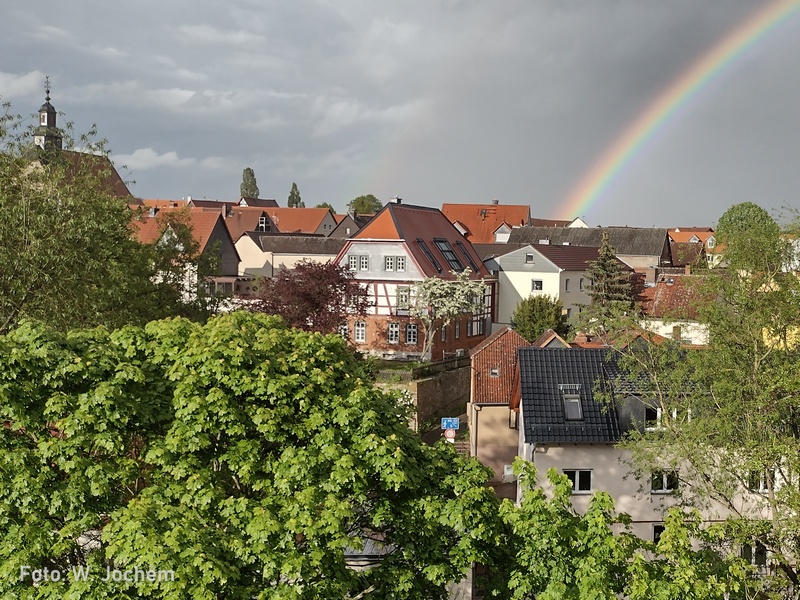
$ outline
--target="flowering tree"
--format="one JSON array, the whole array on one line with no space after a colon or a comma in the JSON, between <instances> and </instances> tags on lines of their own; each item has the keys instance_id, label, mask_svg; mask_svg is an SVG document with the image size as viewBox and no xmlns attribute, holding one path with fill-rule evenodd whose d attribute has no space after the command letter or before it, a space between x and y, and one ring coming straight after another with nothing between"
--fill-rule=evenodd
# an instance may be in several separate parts
<instances>
[{"instance_id":1,"label":"flowering tree","mask_svg":"<svg viewBox=\"0 0 800 600\"><path fill-rule=\"evenodd\" d=\"M467 268L460 273L452 271L456 280L446 280L436 277L428 277L412 286L409 310L410 315L419 320L423 333L423 356L429 356L434 337L439 328L446 326L455 318L466 313L482 313L485 309L483 301L486 285L483 280L470 280L471 269Z\"/></svg>"}]
</instances>

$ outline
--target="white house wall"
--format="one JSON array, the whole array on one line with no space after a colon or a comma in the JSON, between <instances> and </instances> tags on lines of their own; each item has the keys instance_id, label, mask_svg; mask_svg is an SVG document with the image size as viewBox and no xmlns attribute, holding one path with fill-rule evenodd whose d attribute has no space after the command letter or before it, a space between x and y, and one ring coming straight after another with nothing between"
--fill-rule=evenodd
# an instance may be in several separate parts
<instances>
[{"instance_id":1,"label":"white house wall","mask_svg":"<svg viewBox=\"0 0 800 600\"><path fill-rule=\"evenodd\" d=\"M674 327L680 327L680 337L683 342L698 345L707 345L709 340L708 327L695 321L666 321L659 319L647 319L640 322L642 328L667 338L673 338Z\"/></svg>"},{"instance_id":2,"label":"white house wall","mask_svg":"<svg viewBox=\"0 0 800 600\"><path fill-rule=\"evenodd\" d=\"M268 277L272 277L272 265L270 261L271 254L263 252L259 246L248 235L242 235L235 245L240 258L238 273L240 275L263 276Z\"/></svg>"}]
</instances>

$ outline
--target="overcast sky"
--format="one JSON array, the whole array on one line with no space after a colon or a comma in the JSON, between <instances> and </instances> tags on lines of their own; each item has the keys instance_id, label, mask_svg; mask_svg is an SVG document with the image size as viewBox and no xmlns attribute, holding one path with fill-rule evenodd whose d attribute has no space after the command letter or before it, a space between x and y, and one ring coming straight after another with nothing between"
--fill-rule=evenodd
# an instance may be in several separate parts
<instances>
[{"instance_id":1,"label":"overcast sky","mask_svg":"<svg viewBox=\"0 0 800 600\"><path fill-rule=\"evenodd\" d=\"M284 207L293 181L308 207L326 201L342 212L350 199L369 192L384 201L398 195L406 202L439 207L446 202L530 204L533 217L551 218L560 215L571 192L618 137L670 84L730 33L771 3L752 0L581 0L405 0L401 3L370 0L197 0L73 0L12 2L0 18L0 97L30 121L44 100L44 76L50 75L52 104L82 133L96 124L138 197L237 200L244 167L253 167L262 198L275 198ZM800 206L800 13L798 9L775 25L726 67L643 145L610 187L579 214L591 225L672 226L713 225L729 205L750 200L770 210Z\"/></svg>"}]
</instances>

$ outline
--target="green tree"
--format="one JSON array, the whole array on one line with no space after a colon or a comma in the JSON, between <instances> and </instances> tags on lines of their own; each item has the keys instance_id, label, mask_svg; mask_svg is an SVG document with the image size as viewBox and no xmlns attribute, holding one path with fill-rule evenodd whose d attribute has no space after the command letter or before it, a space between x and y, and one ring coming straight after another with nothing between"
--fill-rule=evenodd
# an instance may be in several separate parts
<instances>
[{"instance_id":1,"label":"green tree","mask_svg":"<svg viewBox=\"0 0 800 600\"><path fill-rule=\"evenodd\" d=\"M461 578L472 561L489 561L485 551L496 543L498 502L486 484L487 470L475 461L460 458L448 444L425 445L407 425L409 405L371 385L360 362L337 335L324 336L287 328L279 318L237 311L199 324L178 318L110 332L102 328L57 334L41 325L27 323L0 339L0 455L0 597L20 599L100 598L444 598L446 583ZM101 581L106 566L174 571L174 581ZM19 575L24 566L67 572L73 565L91 568L87 583L68 576L35 584ZM373 569L350 569L348 555L365 551Z\"/></svg>"},{"instance_id":2,"label":"green tree","mask_svg":"<svg viewBox=\"0 0 800 600\"><path fill-rule=\"evenodd\" d=\"M511 318L512 328L529 341L533 342L543 334L546 330L551 329L560 335L567 335L569 328L561 300L547 296L531 296L522 300L517 306Z\"/></svg>"},{"instance_id":3,"label":"green tree","mask_svg":"<svg viewBox=\"0 0 800 600\"><path fill-rule=\"evenodd\" d=\"M549 491L536 484L536 472L532 465L518 463L515 468L520 472L524 498L519 507L506 500L501 507L501 515L507 527L507 554L497 566L503 574L496 579L508 582L502 596L512 599L613 599L622 597L637 600L654 598L673 599L724 599L747 598L756 584L741 559L714 550L716 527L702 528L696 513L672 509L665 519L665 529L657 544L637 538L629 532L630 517L616 512L613 499L606 492L594 492L584 514L576 512L571 502L572 486L567 477L552 470L548 473Z\"/></svg>"},{"instance_id":4,"label":"green tree","mask_svg":"<svg viewBox=\"0 0 800 600\"><path fill-rule=\"evenodd\" d=\"M287 202L287 206L291 208L303 208L306 206L302 200L296 183L293 182Z\"/></svg>"},{"instance_id":5,"label":"green tree","mask_svg":"<svg viewBox=\"0 0 800 600\"><path fill-rule=\"evenodd\" d=\"M348 212L354 212L358 214L374 214L380 211L383 207L381 201L371 194L356 197L348 203Z\"/></svg>"},{"instance_id":6,"label":"green tree","mask_svg":"<svg viewBox=\"0 0 800 600\"><path fill-rule=\"evenodd\" d=\"M468 268L459 273L453 271L454 280L448 280L437 277L428 277L414 284L410 292L409 314L421 323L423 334L423 357L430 357L430 352L436 332L448 325L456 318L466 314L483 314L485 310L484 301L484 294L486 287L484 281L471 279L472 270Z\"/></svg>"},{"instance_id":7,"label":"green tree","mask_svg":"<svg viewBox=\"0 0 800 600\"><path fill-rule=\"evenodd\" d=\"M319 208L326 208L330 210L331 212L335 214L335 210L333 206L327 202L323 202L318 204L314 207Z\"/></svg>"},{"instance_id":8,"label":"green tree","mask_svg":"<svg viewBox=\"0 0 800 600\"><path fill-rule=\"evenodd\" d=\"M248 167L243 170L243 178L240 187L240 198L259 198L259 189L257 185L256 178L253 169Z\"/></svg>"},{"instance_id":9,"label":"green tree","mask_svg":"<svg viewBox=\"0 0 800 600\"><path fill-rule=\"evenodd\" d=\"M709 343L706 349L688 351L675 344L655 344L648 348L631 349L621 354L623 366L648 385L648 401L661 408L662 422L658 431L632 432L627 445L632 453L631 467L641 475L668 458L686 481L679 492L681 502L706 510L722 510L730 516L725 523L725 539L734 546L765 547L775 568L771 589L796 596L800 581L794 556L800 544L800 494L797 486L800 463L800 349L798 331L800 320L800 284L787 265L796 264L797 253L780 233L780 228L760 211L737 204L720 218L727 268L715 268L698 280L703 304L698 308L701 323L709 329Z\"/></svg>"},{"instance_id":10,"label":"green tree","mask_svg":"<svg viewBox=\"0 0 800 600\"><path fill-rule=\"evenodd\" d=\"M610 244L607 232L603 232L598 257L595 261L590 262L586 271L591 283L588 293L591 299L590 304L584 312L581 320L590 330L601 333L607 328L606 324L623 314L628 312L634 307L634 294L629 274L623 271L620 262L616 257L615 249Z\"/></svg>"},{"instance_id":11,"label":"green tree","mask_svg":"<svg viewBox=\"0 0 800 600\"><path fill-rule=\"evenodd\" d=\"M23 318L41 319L60 329L101 324L114 327L129 323L144 323L176 312L176 306L165 302L165 288L155 276L157 272L153 251L132 237L131 220L134 214L123 199L115 196L109 184L113 167L107 157L104 142L92 131L73 142L70 126L65 132L64 150L37 151L32 148L30 131L23 128L19 117L11 114L7 103L0 121L0 249L0 332L6 332ZM82 148L82 152L73 151L76 146Z\"/></svg>"}]
</instances>

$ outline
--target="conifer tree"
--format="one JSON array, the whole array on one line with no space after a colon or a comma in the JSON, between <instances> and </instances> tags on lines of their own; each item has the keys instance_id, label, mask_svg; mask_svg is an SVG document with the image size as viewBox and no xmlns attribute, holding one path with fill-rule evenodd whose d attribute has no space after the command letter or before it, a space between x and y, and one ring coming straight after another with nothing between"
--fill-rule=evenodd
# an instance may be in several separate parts
<instances>
[{"instance_id":1,"label":"conifer tree","mask_svg":"<svg viewBox=\"0 0 800 600\"><path fill-rule=\"evenodd\" d=\"M595 325L596 329L604 330L606 322L631 309L633 305L633 288L628 274L622 271L619 261L616 257L615 249L611 246L607 232L603 232L597 260L590 262L587 271L591 284L589 292L591 302L586 315Z\"/></svg>"},{"instance_id":2,"label":"conifer tree","mask_svg":"<svg viewBox=\"0 0 800 600\"><path fill-rule=\"evenodd\" d=\"M259 198L259 190L253 169L248 167L243 170L243 180L240 186L240 197L245 198Z\"/></svg>"},{"instance_id":3,"label":"conifer tree","mask_svg":"<svg viewBox=\"0 0 800 600\"><path fill-rule=\"evenodd\" d=\"M287 202L287 206L291 208L305 208L305 204L302 200L296 183L293 182Z\"/></svg>"}]
</instances>

